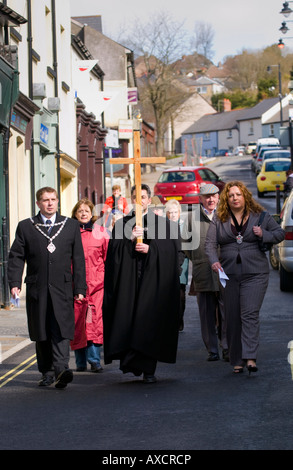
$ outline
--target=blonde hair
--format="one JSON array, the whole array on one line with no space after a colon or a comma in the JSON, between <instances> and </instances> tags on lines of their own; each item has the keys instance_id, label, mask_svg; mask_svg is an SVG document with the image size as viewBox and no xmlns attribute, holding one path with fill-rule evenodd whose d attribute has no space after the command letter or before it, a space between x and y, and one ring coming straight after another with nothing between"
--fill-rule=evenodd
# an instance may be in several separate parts
<instances>
[{"instance_id":1,"label":"blonde hair","mask_svg":"<svg viewBox=\"0 0 293 470\"><path fill-rule=\"evenodd\" d=\"M72 210L72 218L76 218L76 213L77 211L80 207L83 204L87 205L90 209L92 214L92 216L91 220L93 224L97 219L98 218L95 214L94 216L94 204L87 198L81 198L76 204Z\"/></svg>"},{"instance_id":2,"label":"blonde hair","mask_svg":"<svg viewBox=\"0 0 293 470\"><path fill-rule=\"evenodd\" d=\"M253 213L260 213L265 209L261 205L254 200L252 194L244 184L243 182L235 180L230 182L226 184L223 190L220 195L219 203L217 209L217 215L219 219L223 222L227 221L231 214L231 213L228 201L228 194L231 187L235 186L239 188L242 193L244 197L245 203L245 216L252 212Z\"/></svg>"}]
</instances>

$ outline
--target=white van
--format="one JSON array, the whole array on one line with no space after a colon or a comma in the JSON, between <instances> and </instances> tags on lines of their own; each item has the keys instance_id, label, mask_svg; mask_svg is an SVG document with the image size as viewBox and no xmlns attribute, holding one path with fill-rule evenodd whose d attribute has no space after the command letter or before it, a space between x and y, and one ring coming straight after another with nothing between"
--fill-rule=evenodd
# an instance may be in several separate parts
<instances>
[{"instance_id":1,"label":"white van","mask_svg":"<svg viewBox=\"0 0 293 470\"><path fill-rule=\"evenodd\" d=\"M280 143L278 138L269 137L267 138L260 138L257 140L256 157L258 156L259 151L262 146L271 147L280 147Z\"/></svg>"}]
</instances>

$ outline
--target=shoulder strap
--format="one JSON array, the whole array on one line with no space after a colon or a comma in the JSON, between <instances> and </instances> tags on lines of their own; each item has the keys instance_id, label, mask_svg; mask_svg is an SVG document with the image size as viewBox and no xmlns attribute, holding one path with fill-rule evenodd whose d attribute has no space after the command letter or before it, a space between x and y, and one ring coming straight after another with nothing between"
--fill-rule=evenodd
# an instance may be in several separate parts
<instances>
[{"instance_id":1,"label":"shoulder strap","mask_svg":"<svg viewBox=\"0 0 293 470\"><path fill-rule=\"evenodd\" d=\"M266 213L267 212L263 211L260 216L258 224L258 226L261 226L262 223Z\"/></svg>"}]
</instances>

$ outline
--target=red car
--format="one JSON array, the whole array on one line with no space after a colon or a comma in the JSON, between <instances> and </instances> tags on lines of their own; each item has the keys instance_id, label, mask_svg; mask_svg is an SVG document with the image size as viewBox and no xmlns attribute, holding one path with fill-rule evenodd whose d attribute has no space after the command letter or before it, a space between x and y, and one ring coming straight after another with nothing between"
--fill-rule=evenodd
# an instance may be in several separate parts
<instances>
[{"instance_id":1,"label":"red car","mask_svg":"<svg viewBox=\"0 0 293 470\"><path fill-rule=\"evenodd\" d=\"M182 204L196 204L200 202L198 197L200 189L200 185L203 183L211 183L217 186L221 192L225 185L225 184L217 174L213 172L210 168L201 166L193 167L177 167L165 170L161 175L154 188L154 195L158 196L164 205L169 199L176 199Z\"/></svg>"}]
</instances>

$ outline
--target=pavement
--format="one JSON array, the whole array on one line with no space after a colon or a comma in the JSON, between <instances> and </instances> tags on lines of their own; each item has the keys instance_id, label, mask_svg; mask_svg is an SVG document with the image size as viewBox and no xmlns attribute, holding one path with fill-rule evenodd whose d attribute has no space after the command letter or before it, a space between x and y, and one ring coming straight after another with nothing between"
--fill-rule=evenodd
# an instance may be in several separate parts
<instances>
[{"instance_id":1,"label":"pavement","mask_svg":"<svg viewBox=\"0 0 293 470\"><path fill-rule=\"evenodd\" d=\"M0 308L0 364L2 363L11 356L30 344L31 343L28 332L26 311L25 304L26 300L24 296L20 298L20 307L12 307L9 309ZM149 173L144 173L142 176L142 182L149 185L153 195L153 190L154 186L157 181L160 174L167 167L172 167L177 165L182 162L182 157L169 160L165 164L156 166L156 171ZM206 158L204 163L208 163Z\"/></svg>"}]
</instances>

